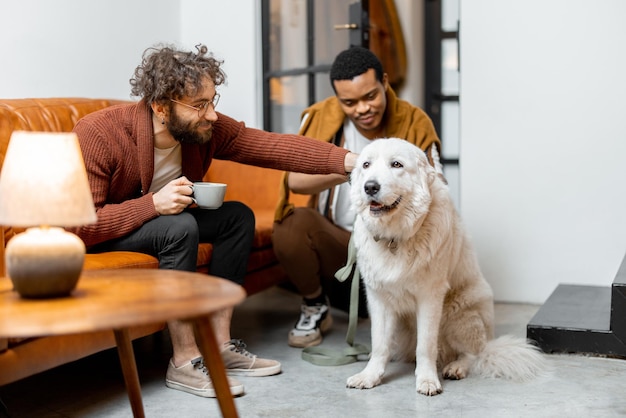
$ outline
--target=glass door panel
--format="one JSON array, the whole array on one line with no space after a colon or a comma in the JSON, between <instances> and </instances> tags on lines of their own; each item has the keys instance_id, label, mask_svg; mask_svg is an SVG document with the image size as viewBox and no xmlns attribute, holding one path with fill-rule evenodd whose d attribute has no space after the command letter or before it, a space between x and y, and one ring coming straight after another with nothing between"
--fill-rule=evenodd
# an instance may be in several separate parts
<instances>
[{"instance_id":1,"label":"glass door panel","mask_svg":"<svg viewBox=\"0 0 626 418\"><path fill-rule=\"evenodd\" d=\"M319 73L315 74L315 97L314 101L316 102L324 99L333 95L334 95L334 92L330 82L329 73L325 72L323 73Z\"/></svg>"},{"instance_id":2,"label":"glass door panel","mask_svg":"<svg viewBox=\"0 0 626 418\"><path fill-rule=\"evenodd\" d=\"M349 46L349 40L350 30L344 28L350 24L349 7L354 0L319 0L313 2L314 8L314 31L315 47L313 51L313 65L326 65L330 66L337 54Z\"/></svg>"},{"instance_id":3,"label":"glass door panel","mask_svg":"<svg viewBox=\"0 0 626 418\"><path fill-rule=\"evenodd\" d=\"M459 0L442 0L441 25L442 30L449 32L454 32L458 30L459 15Z\"/></svg>"},{"instance_id":4,"label":"glass door panel","mask_svg":"<svg viewBox=\"0 0 626 418\"><path fill-rule=\"evenodd\" d=\"M459 122L460 118L459 111L459 101L448 101L441 104L442 109L441 113L442 119L441 130L440 134L442 138L445 138L445 142L442 142L442 157L448 160L454 160L459 158Z\"/></svg>"},{"instance_id":5,"label":"glass door panel","mask_svg":"<svg viewBox=\"0 0 626 418\"><path fill-rule=\"evenodd\" d=\"M272 118L272 126L281 126L281 132L290 133L297 133L299 129L300 115L303 109L307 107L308 87L308 80L306 75L301 75L297 76L289 76L272 78L270 84L270 107Z\"/></svg>"},{"instance_id":6,"label":"glass door panel","mask_svg":"<svg viewBox=\"0 0 626 418\"><path fill-rule=\"evenodd\" d=\"M442 72L442 83L441 90L444 95L459 95L459 82L458 59L458 43L456 39L443 39L441 47L442 49L441 54L442 60L441 64Z\"/></svg>"},{"instance_id":7,"label":"glass door panel","mask_svg":"<svg viewBox=\"0 0 626 418\"><path fill-rule=\"evenodd\" d=\"M277 71L298 67L305 67L307 64L307 27L306 0L272 0L268 2L270 8L269 35L269 71Z\"/></svg>"},{"instance_id":8,"label":"glass door panel","mask_svg":"<svg viewBox=\"0 0 626 418\"><path fill-rule=\"evenodd\" d=\"M367 36L369 28L360 21L367 17L368 0L262 0L263 37L264 129L279 132L295 133L298 129L302 110L311 104L334 94L330 85L328 75L333 60L339 52L349 47L355 38L355 33L363 33ZM350 21L355 19L359 24Z\"/></svg>"}]
</instances>

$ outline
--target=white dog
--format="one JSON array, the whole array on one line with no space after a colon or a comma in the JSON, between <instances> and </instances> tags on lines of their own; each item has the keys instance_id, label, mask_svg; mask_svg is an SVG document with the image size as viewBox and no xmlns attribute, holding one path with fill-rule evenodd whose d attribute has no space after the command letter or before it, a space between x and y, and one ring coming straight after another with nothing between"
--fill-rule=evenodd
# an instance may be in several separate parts
<instances>
[{"instance_id":1,"label":"white dog","mask_svg":"<svg viewBox=\"0 0 626 418\"><path fill-rule=\"evenodd\" d=\"M482 275L475 255L450 197L436 149L432 151L435 167L430 165L425 153L417 147L402 139L390 138L377 140L366 146L360 155L351 179L351 201L357 213L353 234L358 266L365 283L371 324L372 352L368 363L363 371L348 378L346 386L364 389L380 385L387 363L392 359L416 360L416 391L422 394L435 395L442 392L437 366L441 367L444 379L463 379L470 373L521 380L533 377L544 369L544 356L525 340L506 336L494 340L494 315L492 290Z\"/></svg>"}]
</instances>

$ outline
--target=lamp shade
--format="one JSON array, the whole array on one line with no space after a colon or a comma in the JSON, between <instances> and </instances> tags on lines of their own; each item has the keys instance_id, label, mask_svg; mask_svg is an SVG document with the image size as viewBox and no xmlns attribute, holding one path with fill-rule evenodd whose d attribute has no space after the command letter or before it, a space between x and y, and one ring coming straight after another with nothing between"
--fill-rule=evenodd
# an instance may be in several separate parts
<instances>
[{"instance_id":1,"label":"lamp shade","mask_svg":"<svg viewBox=\"0 0 626 418\"><path fill-rule=\"evenodd\" d=\"M0 174L0 224L21 227L37 226L41 225L71 227L94 223L97 219L85 168L76 133L61 133L14 131L10 140Z\"/></svg>"}]
</instances>

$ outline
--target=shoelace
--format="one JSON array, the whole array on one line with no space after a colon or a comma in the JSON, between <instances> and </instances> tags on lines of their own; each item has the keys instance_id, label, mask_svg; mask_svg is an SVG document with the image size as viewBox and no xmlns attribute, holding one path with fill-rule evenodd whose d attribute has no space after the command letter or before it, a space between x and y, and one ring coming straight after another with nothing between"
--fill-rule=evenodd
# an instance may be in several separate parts
<instances>
[{"instance_id":1,"label":"shoelace","mask_svg":"<svg viewBox=\"0 0 626 418\"><path fill-rule=\"evenodd\" d=\"M246 350L247 345L240 339L230 339L232 340L228 341L227 345L232 345L232 349L231 347L230 350L250 358L254 358L257 356L252 354Z\"/></svg>"},{"instance_id":2,"label":"shoelace","mask_svg":"<svg viewBox=\"0 0 626 418\"><path fill-rule=\"evenodd\" d=\"M304 319L305 320L301 321L304 326L308 326L310 325L312 320L312 316L320 313L322 305L316 306L301 305L301 312L303 316L304 314Z\"/></svg>"},{"instance_id":3,"label":"shoelace","mask_svg":"<svg viewBox=\"0 0 626 418\"><path fill-rule=\"evenodd\" d=\"M191 364L192 364L194 368L199 370L203 373L208 376L208 371L205 364L204 363L203 358L200 357L195 359L191 360Z\"/></svg>"},{"instance_id":4,"label":"shoelace","mask_svg":"<svg viewBox=\"0 0 626 418\"><path fill-rule=\"evenodd\" d=\"M304 316L304 320L301 322L305 326L309 326L313 318L313 315L320 315L324 306L319 304L311 306L302 304L300 307L300 310Z\"/></svg>"}]
</instances>

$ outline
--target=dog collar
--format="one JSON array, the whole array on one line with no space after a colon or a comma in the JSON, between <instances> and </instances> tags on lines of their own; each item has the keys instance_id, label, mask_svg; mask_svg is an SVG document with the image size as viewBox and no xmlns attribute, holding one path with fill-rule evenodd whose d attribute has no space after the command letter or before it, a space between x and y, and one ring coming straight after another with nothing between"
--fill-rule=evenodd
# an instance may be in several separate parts
<instances>
[{"instance_id":1,"label":"dog collar","mask_svg":"<svg viewBox=\"0 0 626 418\"><path fill-rule=\"evenodd\" d=\"M398 244L398 242L394 239L396 238L388 239L384 238L381 240L386 241L386 246L392 254L395 254L397 250ZM378 236L374 236L373 238L375 242L378 242L382 239Z\"/></svg>"}]
</instances>

